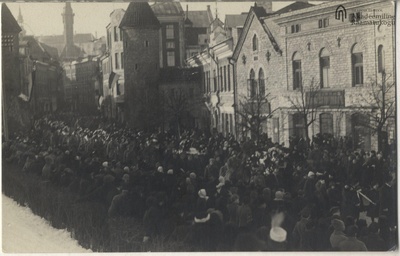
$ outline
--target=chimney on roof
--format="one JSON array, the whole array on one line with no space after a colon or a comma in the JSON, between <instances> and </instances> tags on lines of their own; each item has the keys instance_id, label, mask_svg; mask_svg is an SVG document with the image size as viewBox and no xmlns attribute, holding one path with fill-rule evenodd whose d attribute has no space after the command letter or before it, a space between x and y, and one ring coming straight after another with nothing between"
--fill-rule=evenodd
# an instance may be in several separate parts
<instances>
[{"instance_id":1,"label":"chimney on roof","mask_svg":"<svg viewBox=\"0 0 400 256\"><path fill-rule=\"evenodd\" d=\"M272 1L256 1L254 5L255 6L259 7L263 7L266 11L267 15L268 14L272 13Z\"/></svg>"},{"instance_id":2,"label":"chimney on roof","mask_svg":"<svg viewBox=\"0 0 400 256\"><path fill-rule=\"evenodd\" d=\"M210 11L210 5L207 5L207 10Z\"/></svg>"}]
</instances>

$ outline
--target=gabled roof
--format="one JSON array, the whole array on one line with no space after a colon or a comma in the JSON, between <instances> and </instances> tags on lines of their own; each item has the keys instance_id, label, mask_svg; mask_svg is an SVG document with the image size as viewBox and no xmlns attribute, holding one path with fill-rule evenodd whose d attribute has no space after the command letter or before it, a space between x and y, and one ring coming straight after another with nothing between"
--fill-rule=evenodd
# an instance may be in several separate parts
<instances>
[{"instance_id":1,"label":"gabled roof","mask_svg":"<svg viewBox=\"0 0 400 256\"><path fill-rule=\"evenodd\" d=\"M212 32L217 28L219 27L223 28L224 24L217 16L211 23L210 25L211 27L211 32Z\"/></svg>"},{"instance_id":2,"label":"gabled roof","mask_svg":"<svg viewBox=\"0 0 400 256\"><path fill-rule=\"evenodd\" d=\"M54 59L58 59L59 55L58 57L58 52L57 48L53 47L50 46L43 43L39 43L44 50Z\"/></svg>"},{"instance_id":3,"label":"gabled roof","mask_svg":"<svg viewBox=\"0 0 400 256\"><path fill-rule=\"evenodd\" d=\"M225 15L225 28L232 28L240 26L243 26L247 17L248 13L243 13L241 14L229 15Z\"/></svg>"},{"instance_id":4,"label":"gabled roof","mask_svg":"<svg viewBox=\"0 0 400 256\"><path fill-rule=\"evenodd\" d=\"M170 16L183 15L183 10L181 4L178 2L157 2L151 6L151 8L156 16Z\"/></svg>"},{"instance_id":5,"label":"gabled roof","mask_svg":"<svg viewBox=\"0 0 400 256\"><path fill-rule=\"evenodd\" d=\"M2 24L2 33L10 33L15 34L20 32L21 31L22 31L16 20L9 9L5 3L2 3L1 18Z\"/></svg>"},{"instance_id":6,"label":"gabled roof","mask_svg":"<svg viewBox=\"0 0 400 256\"><path fill-rule=\"evenodd\" d=\"M152 10L150 6L147 2L131 2L128 7L119 27L121 28L125 27L136 28L159 27L160 27L160 24L157 18Z\"/></svg>"},{"instance_id":7,"label":"gabled roof","mask_svg":"<svg viewBox=\"0 0 400 256\"><path fill-rule=\"evenodd\" d=\"M283 53L282 52L280 48L271 31L265 23L263 19L264 18L271 15L272 14L267 14L264 8L262 7L254 6L252 7L251 7L248 15L245 22L243 30L238 40L238 42L233 53L232 58L236 61L238 58L246 38L252 22L255 20L257 20L263 28L269 39L274 49L279 54Z\"/></svg>"},{"instance_id":8,"label":"gabled roof","mask_svg":"<svg viewBox=\"0 0 400 256\"><path fill-rule=\"evenodd\" d=\"M204 11L188 11L187 14L188 17L187 18L191 21L193 25L192 27L197 27L208 28L213 19L209 12L206 10Z\"/></svg>"},{"instance_id":9,"label":"gabled roof","mask_svg":"<svg viewBox=\"0 0 400 256\"><path fill-rule=\"evenodd\" d=\"M302 9L314 6L314 5L307 2L295 2L283 8L282 8L272 14L281 14L285 13Z\"/></svg>"}]
</instances>

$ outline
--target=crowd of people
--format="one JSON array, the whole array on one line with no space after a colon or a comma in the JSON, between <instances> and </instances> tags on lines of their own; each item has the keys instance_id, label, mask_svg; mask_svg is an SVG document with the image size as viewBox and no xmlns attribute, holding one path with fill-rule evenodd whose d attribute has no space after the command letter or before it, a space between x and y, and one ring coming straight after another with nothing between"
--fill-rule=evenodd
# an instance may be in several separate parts
<instances>
[{"instance_id":1,"label":"crowd of people","mask_svg":"<svg viewBox=\"0 0 400 256\"><path fill-rule=\"evenodd\" d=\"M159 235L167 236L168 241L180 240L195 250L211 251L388 251L397 245L397 187L395 146L384 157L381 152L354 150L350 138L334 138L328 135L315 135L310 146L305 140L292 138L286 147L272 142L265 136L257 145L249 138L238 141L231 135L225 137L217 133L209 133L197 130L187 130L179 134L164 131L150 132L136 131L128 128L106 123L97 118L79 118L68 116L52 116L37 120L29 133L17 134L8 141L3 142L3 160L9 163L21 163L24 172L32 172L57 185L70 188L71 193L75 193L78 202L96 201L107 207L109 218L120 217L134 217L142 220L145 231L143 242L147 243Z\"/></svg>"}]
</instances>

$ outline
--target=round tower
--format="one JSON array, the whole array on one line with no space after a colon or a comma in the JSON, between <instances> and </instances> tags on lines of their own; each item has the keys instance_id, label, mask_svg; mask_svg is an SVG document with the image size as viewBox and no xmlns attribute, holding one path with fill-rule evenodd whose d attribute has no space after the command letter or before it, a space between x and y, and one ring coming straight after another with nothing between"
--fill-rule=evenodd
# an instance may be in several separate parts
<instances>
[{"instance_id":1,"label":"round tower","mask_svg":"<svg viewBox=\"0 0 400 256\"><path fill-rule=\"evenodd\" d=\"M122 20L119 27L123 30L124 65L125 87L125 104L127 116L127 122L131 127L141 129L148 129L155 126L158 122L157 109L158 80L159 76L159 35L160 23L147 2L131 2L128 7Z\"/></svg>"}]
</instances>

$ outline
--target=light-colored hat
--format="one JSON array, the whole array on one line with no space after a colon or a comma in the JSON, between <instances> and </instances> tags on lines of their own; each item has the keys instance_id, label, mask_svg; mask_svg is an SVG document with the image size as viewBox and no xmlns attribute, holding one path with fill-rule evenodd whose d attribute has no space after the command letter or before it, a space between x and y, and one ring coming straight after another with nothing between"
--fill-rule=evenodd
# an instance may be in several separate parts
<instances>
[{"instance_id":1,"label":"light-colored hat","mask_svg":"<svg viewBox=\"0 0 400 256\"><path fill-rule=\"evenodd\" d=\"M128 166L125 166L124 169L125 172L129 172L129 170L130 170Z\"/></svg>"},{"instance_id":2,"label":"light-colored hat","mask_svg":"<svg viewBox=\"0 0 400 256\"><path fill-rule=\"evenodd\" d=\"M200 189L198 192L198 196L201 198L208 198L207 194L205 189Z\"/></svg>"},{"instance_id":3,"label":"light-colored hat","mask_svg":"<svg viewBox=\"0 0 400 256\"><path fill-rule=\"evenodd\" d=\"M157 168L157 172L163 173L164 171L163 172L163 168L164 167L160 166Z\"/></svg>"},{"instance_id":4,"label":"light-colored hat","mask_svg":"<svg viewBox=\"0 0 400 256\"><path fill-rule=\"evenodd\" d=\"M284 196L284 193L281 191L276 191L274 200L278 201L279 200L283 200Z\"/></svg>"},{"instance_id":5,"label":"light-colored hat","mask_svg":"<svg viewBox=\"0 0 400 256\"><path fill-rule=\"evenodd\" d=\"M108 162L103 162L102 165L104 167L108 167Z\"/></svg>"},{"instance_id":6,"label":"light-colored hat","mask_svg":"<svg viewBox=\"0 0 400 256\"><path fill-rule=\"evenodd\" d=\"M167 172L167 174L172 175L173 173L173 169L169 169Z\"/></svg>"},{"instance_id":7,"label":"light-colored hat","mask_svg":"<svg viewBox=\"0 0 400 256\"><path fill-rule=\"evenodd\" d=\"M311 171L307 173L309 174L306 176L310 177L315 176L315 173Z\"/></svg>"},{"instance_id":8,"label":"light-colored hat","mask_svg":"<svg viewBox=\"0 0 400 256\"><path fill-rule=\"evenodd\" d=\"M270 236L271 240L275 241L276 242L284 242L286 241L287 233L283 228L279 227L272 227L270 231Z\"/></svg>"},{"instance_id":9,"label":"light-colored hat","mask_svg":"<svg viewBox=\"0 0 400 256\"><path fill-rule=\"evenodd\" d=\"M189 177L192 179L196 179L197 176L196 175L193 171L192 173L190 173Z\"/></svg>"}]
</instances>

